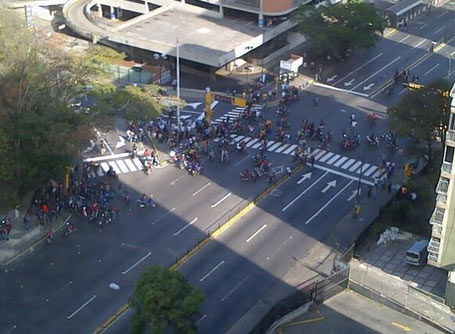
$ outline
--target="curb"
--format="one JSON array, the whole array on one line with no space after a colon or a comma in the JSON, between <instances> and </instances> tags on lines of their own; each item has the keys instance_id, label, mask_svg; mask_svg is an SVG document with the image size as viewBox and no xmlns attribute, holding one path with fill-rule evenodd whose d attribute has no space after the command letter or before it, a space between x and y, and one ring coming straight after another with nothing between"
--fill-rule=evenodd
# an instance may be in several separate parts
<instances>
[{"instance_id":1,"label":"curb","mask_svg":"<svg viewBox=\"0 0 455 334\"><path fill-rule=\"evenodd\" d=\"M39 239L30 246L29 246L18 254L13 257L6 262L3 266L5 267L7 266L25 254L30 251L31 252L35 246L36 246L46 239L47 235L47 233L42 235ZM58 222L56 225L53 229L54 231L58 231L72 216L72 212L59 224Z\"/></svg>"},{"instance_id":2,"label":"curb","mask_svg":"<svg viewBox=\"0 0 455 334\"><path fill-rule=\"evenodd\" d=\"M188 260L211 241L218 237L237 221L246 214L260 202L266 196L293 176L304 166L299 163L292 171L289 175L285 175L275 183L268 187L265 191L260 194L236 214L215 230L202 240L195 246L173 264L169 267L172 271L179 269L177 268ZM91 334L102 334L107 329L119 318L128 311L131 304L127 303L120 308L116 313L109 318Z\"/></svg>"}]
</instances>

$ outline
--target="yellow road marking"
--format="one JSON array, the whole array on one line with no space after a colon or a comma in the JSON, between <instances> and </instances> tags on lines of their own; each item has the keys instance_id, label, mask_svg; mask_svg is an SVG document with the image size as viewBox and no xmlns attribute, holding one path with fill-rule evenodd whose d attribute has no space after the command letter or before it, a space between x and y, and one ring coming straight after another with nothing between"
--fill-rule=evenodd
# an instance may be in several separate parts
<instances>
[{"instance_id":1,"label":"yellow road marking","mask_svg":"<svg viewBox=\"0 0 455 334\"><path fill-rule=\"evenodd\" d=\"M278 182L272 185L254 200L249 203L245 208L241 210L230 219L224 224L217 229L210 235L204 239L197 245L194 247L186 254L177 261L177 262L170 266L170 270L177 270L178 267L185 262L190 258L208 243L212 240L219 236L254 207L260 201L268 194L278 187L286 181L292 176L299 171L303 167L299 164L293 171L290 176L285 176ZM110 327L114 321L115 321L129 309L130 306L128 302L120 308L117 312L101 325L92 333L95 334L99 334L103 333L106 329Z\"/></svg>"},{"instance_id":2,"label":"yellow road marking","mask_svg":"<svg viewBox=\"0 0 455 334\"><path fill-rule=\"evenodd\" d=\"M387 33L384 34L384 38L388 37L396 33L398 30L393 28L394 29L390 29Z\"/></svg>"},{"instance_id":3,"label":"yellow road marking","mask_svg":"<svg viewBox=\"0 0 455 334\"><path fill-rule=\"evenodd\" d=\"M401 329L405 331L411 331L411 328L400 324L395 322L392 322L392 325Z\"/></svg>"}]
</instances>

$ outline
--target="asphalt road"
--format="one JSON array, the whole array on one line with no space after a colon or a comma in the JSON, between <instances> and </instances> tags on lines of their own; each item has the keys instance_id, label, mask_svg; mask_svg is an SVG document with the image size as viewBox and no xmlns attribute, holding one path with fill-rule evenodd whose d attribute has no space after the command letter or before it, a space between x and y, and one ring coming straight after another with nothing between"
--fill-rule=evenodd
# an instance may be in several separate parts
<instances>
[{"instance_id":1,"label":"asphalt road","mask_svg":"<svg viewBox=\"0 0 455 334\"><path fill-rule=\"evenodd\" d=\"M15 333L56 332L76 333L89 332L93 330L125 303L142 268L151 263L170 264L217 225L227 213L268 186L262 182L243 184L237 175L250 164L248 156L236 156L230 165L226 166L217 161L205 163L204 176L194 178L173 167L154 170L150 177L140 172L122 174L120 178L136 199L141 193L154 194L158 207L151 210L137 208L133 202L131 212L118 203L124 212L117 221L101 230L85 222L77 222L78 233L64 239L60 237L50 247L46 245L38 246L35 252L10 265L0 273L0 333ZM384 147L370 148L363 144L353 151L343 152L338 143L342 130L349 126L348 115L355 113L359 122L356 130L363 136L372 132L381 133L387 129L383 118L375 126L368 125L366 115L374 111L384 118L386 108L396 97L387 97L380 94L372 99L328 88L312 86L303 92L301 101L291 106L292 132L296 132L303 116L315 122L324 119L327 128L333 129L333 140L331 152L317 152L316 167L311 171L307 168L280 187L227 231L183 265L180 269L192 283L202 287L207 296L200 322L201 333L227 332L249 308L271 294L292 292L293 288L283 278L297 259L312 258L311 249L318 240L324 240L337 220L350 212L354 204L360 166L367 164L371 174L362 178L363 190L376 172L373 168L385 155L387 160L400 160ZM395 65L404 67L413 62L425 51L408 45L400 49L379 42L379 50L369 50L384 53L376 59L389 59L379 63L371 62L356 73L363 73L353 84L357 92L374 81L373 87L377 87L388 78ZM432 39L442 21L436 18L443 13L439 9L432 14L409 26L409 31L418 30L419 38ZM274 167L292 165L291 155L286 152L290 146L277 153L281 144L271 143L269 155ZM438 52L420 65L430 67L432 57L441 65L419 78L431 80L445 73L442 57ZM357 65L372 59L367 56L343 67L344 75L355 70ZM113 328L125 330L128 316L119 320ZM439 32L446 36L452 35L452 26L448 25ZM312 96L320 95L320 107L313 107ZM118 291L108 288L112 281L122 287ZM453 12L443 15L445 20L453 20ZM272 111L264 111L267 118L275 119ZM220 114L233 108L224 106L219 109ZM252 145L249 153L256 152ZM351 165L343 168L352 159Z\"/></svg>"}]
</instances>

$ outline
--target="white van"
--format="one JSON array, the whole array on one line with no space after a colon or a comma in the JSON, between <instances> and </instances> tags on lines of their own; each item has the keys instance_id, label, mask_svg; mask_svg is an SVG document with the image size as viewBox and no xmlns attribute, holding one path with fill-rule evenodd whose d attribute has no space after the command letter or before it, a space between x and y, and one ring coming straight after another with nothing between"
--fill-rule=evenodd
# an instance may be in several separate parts
<instances>
[{"instance_id":1,"label":"white van","mask_svg":"<svg viewBox=\"0 0 455 334\"><path fill-rule=\"evenodd\" d=\"M429 241L427 240L422 240L414 243L406 252L405 262L408 264L417 266L426 264L428 252L427 249Z\"/></svg>"}]
</instances>

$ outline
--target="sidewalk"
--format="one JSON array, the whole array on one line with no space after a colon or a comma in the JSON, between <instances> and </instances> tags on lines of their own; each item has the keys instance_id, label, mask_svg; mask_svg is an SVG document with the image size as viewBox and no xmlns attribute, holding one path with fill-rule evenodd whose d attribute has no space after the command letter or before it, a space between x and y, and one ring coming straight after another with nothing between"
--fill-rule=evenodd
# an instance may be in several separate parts
<instances>
[{"instance_id":1,"label":"sidewalk","mask_svg":"<svg viewBox=\"0 0 455 334\"><path fill-rule=\"evenodd\" d=\"M350 285L351 289L369 297L406 314L413 313L423 316L422 320L448 332L455 332L455 313L452 312L449 307L413 290L409 288L408 282L393 275L391 275L373 266L367 265L357 260L353 259L350 263Z\"/></svg>"},{"instance_id":2,"label":"sidewalk","mask_svg":"<svg viewBox=\"0 0 455 334\"><path fill-rule=\"evenodd\" d=\"M47 225L41 226L35 221L34 217L28 215L29 221L27 228L23 222L24 214L20 214L19 218L13 222L11 231L9 235L9 240L0 240L0 267L5 267L28 252L33 252L35 247L40 243L43 242L47 235L48 231L52 230L56 231L65 224L65 222L69 220L72 215L67 212L62 212L59 218ZM14 215L7 215L10 217L14 217Z\"/></svg>"}]
</instances>

